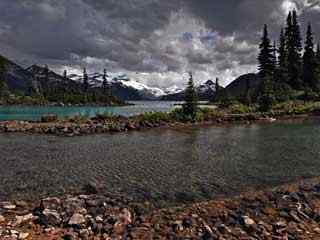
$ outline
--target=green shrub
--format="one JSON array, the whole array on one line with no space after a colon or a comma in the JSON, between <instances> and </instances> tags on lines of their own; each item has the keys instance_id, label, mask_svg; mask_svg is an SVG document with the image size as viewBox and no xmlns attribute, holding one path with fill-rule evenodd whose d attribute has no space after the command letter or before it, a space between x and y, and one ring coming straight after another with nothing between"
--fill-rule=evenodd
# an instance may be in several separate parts
<instances>
[{"instance_id":1,"label":"green shrub","mask_svg":"<svg viewBox=\"0 0 320 240\"><path fill-rule=\"evenodd\" d=\"M141 114L141 115L137 117L140 121L147 121L152 123L167 122L171 120L170 114L165 112L149 112L147 113Z\"/></svg>"},{"instance_id":2,"label":"green shrub","mask_svg":"<svg viewBox=\"0 0 320 240\"><path fill-rule=\"evenodd\" d=\"M235 104L234 104L230 106L229 107L229 111L233 114L243 114L252 112L252 110L249 106L239 103Z\"/></svg>"}]
</instances>

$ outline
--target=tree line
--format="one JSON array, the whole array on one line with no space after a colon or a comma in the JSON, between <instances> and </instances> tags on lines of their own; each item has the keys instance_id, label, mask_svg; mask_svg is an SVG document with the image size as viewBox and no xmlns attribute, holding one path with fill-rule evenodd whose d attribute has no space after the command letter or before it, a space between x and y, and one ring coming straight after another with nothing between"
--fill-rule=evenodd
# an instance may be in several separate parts
<instances>
[{"instance_id":1,"label":"tree line","mask_svg":"<svg viewBox=\"0 0 320 240\"><path fill-rule=\"evenodd\" d=\"M304 45L304 51L303 47L299 21L296 10L292 10L288 15L286 23L286 27L281 29L279 40L278 44L272 42L269 37L268 26L264 24L263 35L259 47L260 51L258 57L259 67L258 65L259 75L262 82L261 86L257 94L257 99L262 107L267 109L275 102L288 100L288 98L296 96L304 99L313 100L318 97L320 89L320 46L318 44L315 50L314 37L311 23L308 24Z\"/></svg>"},{"instance_id":2,"label":"tree line","mask_svg":"<svg viewBox=\"0 0 320 240\"><path fill-rule=\"evenodd\" d=\"M63 73L63 82L56 82L50 80L50 71L47 65L43 71L39 78L40 86L40 94L46 99L51 102L60 102L70 104L76 104L109 103L111 102L116 103L121 102L113 96L109 85L107 81L107 72L105 68L102 76L103 80L100 86L95 87L90 85L89 78L86 68L83 69L82 81L76 82L71 80L68 76L67 69Z\"/></svg>"}]
</instances>

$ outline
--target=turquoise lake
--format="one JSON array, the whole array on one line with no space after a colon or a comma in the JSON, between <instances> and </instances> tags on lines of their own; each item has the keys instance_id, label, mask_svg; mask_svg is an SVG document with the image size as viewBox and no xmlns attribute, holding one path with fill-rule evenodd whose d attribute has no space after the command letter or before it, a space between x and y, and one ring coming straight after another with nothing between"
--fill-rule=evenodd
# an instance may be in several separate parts
<instances>
[{"instance_id":1,"label":"turquoise lake","mask_svg":"<svg viewBox=\"0 0 320 240\"><path fill-rule=\"evenodd\" d=\"M47 114L56 114L59 118L63 118L77 116L85 116L92 117L98 114L104 113L108 113L116 115L127 116L137 115L142 113L155 111L160 112L166 112L172 110L178 102L158 101L133 101L129 103L135 104L134 105L119 107L92 107L88 106L84 107L73 107L33 106L0 106L0 121L11 120L24 120L35 121L40 119L42 115Z\"/></svg>"}]
</instances>

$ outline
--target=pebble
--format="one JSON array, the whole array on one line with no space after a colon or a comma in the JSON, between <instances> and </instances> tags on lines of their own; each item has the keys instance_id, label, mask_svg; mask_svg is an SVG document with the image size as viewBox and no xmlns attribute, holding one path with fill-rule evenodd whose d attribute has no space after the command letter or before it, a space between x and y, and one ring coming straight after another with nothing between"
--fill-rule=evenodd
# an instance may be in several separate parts
<instances>
[{"instance_id":1,"label":"pebble","mask_svg":"<svg viewBox=\"0 0 320 240\"><path fill-rule=\"evenodd\" d=\"M28 238L30 234L28 233L21 233L23 232L19 233L19 237L18 238L19 240L23 240Z\"/></svg>"},{"instance_id":2,"label":"pebble","mask_svg":"<svg viewBox=\"0 0 320 240\"><path fill-rule=\"evenodd\" d=\"M0 215L0 223L6 222L4 221L6 220L4 216Z\"/></svg>"}]
</instances>

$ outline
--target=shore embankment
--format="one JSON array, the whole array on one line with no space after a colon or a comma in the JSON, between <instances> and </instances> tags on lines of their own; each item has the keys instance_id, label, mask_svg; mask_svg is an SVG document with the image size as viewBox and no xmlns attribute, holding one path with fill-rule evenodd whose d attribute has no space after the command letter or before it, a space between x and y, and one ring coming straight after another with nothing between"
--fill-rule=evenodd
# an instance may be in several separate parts
<instances>
[{"instance_id":1,"label":"shore embankment","mask_svg":"<svg viewBox=\"0 0 320 240\"><path fill-rule=\"evenodd\" d=\"M90 134L113 133L119 132L138 131L155 128L171 128L191 126L197 126L216 125L221 126L231 124L250 124L260 122L272 122L285 119L301 119L305 118L316 117L320 115L318 111L312 111L305 113L289 113L282 111L275 111L268 113L243 113L237 114L217 112L213 110L206 110L199 118L191 121L183 119L175 116L171 113L162 113L158 112L150 113L146 113L141 115L130 117L103 115L98 115L94 118L76 117L65 119L59 119L54 115L47 115L43 116L41 121L0 121L0 133L12 133L49 134L64 136L77 136Z\"/></svg>"}]
</instances>

